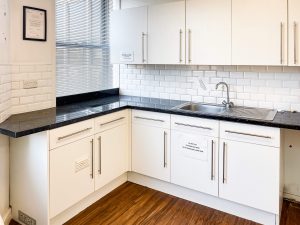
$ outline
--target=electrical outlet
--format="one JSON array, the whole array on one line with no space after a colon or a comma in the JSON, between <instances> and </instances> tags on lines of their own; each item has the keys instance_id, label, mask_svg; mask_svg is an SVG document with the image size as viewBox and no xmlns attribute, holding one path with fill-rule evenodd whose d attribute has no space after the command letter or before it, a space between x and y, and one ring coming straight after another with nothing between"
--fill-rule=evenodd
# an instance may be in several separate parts
<instances>
[{"instance_id":1,"label":"electrical outlet","mask_svg":"<svg viewBox=\"0 0 300 225\"><path fill-rule=\"evenodd\" d=\"M26 225L36 225L36 220L32 218L26 214L19 210L18 213L18 217L19 221L25 224Z\"/></svg>"},{"instance_id":2,"label":"electrical outlet","mask_svg":"<svg viewBox=\"0 0 300 225\"><path fill-rule=\"evenodd\" d=\"M36 80L24 80L23 83L23 88L26 89L30 89L37 88L38 86L38 81Z\"/></svg>"}]
</instances>

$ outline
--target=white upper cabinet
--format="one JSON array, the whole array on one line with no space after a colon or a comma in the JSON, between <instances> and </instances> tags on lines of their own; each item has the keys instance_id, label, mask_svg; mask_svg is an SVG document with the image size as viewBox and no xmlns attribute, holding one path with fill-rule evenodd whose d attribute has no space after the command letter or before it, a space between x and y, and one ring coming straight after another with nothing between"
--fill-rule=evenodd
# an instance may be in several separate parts
<instances>
[{"instance_id":1,"label":"white upper cabinet","mask_svg":"<svg viewBox=\"0 0 300 225\"><path fill-rule=\"evenodd\" d=\"M187 59L185 63L190 64L215 65L231 65L231 0L187 0L186 3L186 55Z\"/></svg>"},{"instance_id":2,"label":"white upper cabinet","mask_svg":"<svg viewBox=\"0 0 300 225\"><path fill-rule=\"evenodd\" d=\"M300 18L300 1L298 0L289 0L289 10L288 8L289 16L289 65L294 66L299 66L300 64L299 56L300 45L299 47L300 38L299 34Z\"/></svg>"},{"instance_id":3,"label":"white upper cabinet","mask_svg":"<svg viewBox=\"0 0 300 225\"><path fill-rule=\"evenodd\" d=\"M179 1L170 3L153 5L148 7L148 64L185 64L185 1Z\"/></svg>"},{"instance_id":4,"label":"white upper cabinet","mask_svg":"<svg viewBox=\"0 0 300 225\"><path fill-rule=\"evenodd\" d=\"M287 0L232 0L232 65L287 65Z\"/></svg>"},{"instance_id":5,"label":"white upper cabinet","mask_svg":"<svg viewBox=\"0 0 300 225\"><path fill-rule=\"evenodd\" d=\"M112 12L111 23L111 63L138 64L142 64L147 62L147 7L140 7L131 9L117 10Z\"/></svg>"}]
</instances>

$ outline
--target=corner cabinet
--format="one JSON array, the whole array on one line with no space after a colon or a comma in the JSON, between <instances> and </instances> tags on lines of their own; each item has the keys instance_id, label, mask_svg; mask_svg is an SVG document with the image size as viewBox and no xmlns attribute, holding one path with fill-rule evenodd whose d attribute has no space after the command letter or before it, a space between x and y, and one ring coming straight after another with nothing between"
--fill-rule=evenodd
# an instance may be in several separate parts
<instances>
[{"instance_id":1,"label":"corner cabinet","mask_svg":"<svg viewBox=\"0 0 300 225\"><path fill-rule=\"evenodd\" d=\"M132 113L132 171L148 176L162 180L166 181L170 181L170 115L166 114L149 112L134 110Z\"/></svg>"},{"instance_id":2,"label":"corner cabinet","mask_svg":"<svg viewBox=\"0 0 300 225\"><path fill-rule=\"evenodd\" d=\"M95 121L95 128L96 132L100 132L95 135L95 154L94 162L95 186L95 190L100 188L112 181L116 178L128 171L129 148L129 131L127 111L124 111L101 117Z\"/></svg>"},{"instance_id":3,"label":"corner cabinet","mask_svg":"<svg viewBox=\"0 0 300 225\"><path fill-rule=\"evenodd\" d=\"M111 63L124 64L140 64L147 63L147 7L140 7L138 8L127 9L121 10L116 10L112 12L111 19Z\"/></svg>"},{"instance_id":4,"label":"corner cabinet","mask_svg":"<svg viewBox=\"0 0 300 225\"><path fill-rule=\"evenodd\" d=\"M242 1L238 0L232 0L232 65L287 65L287 6L287 0L246 0Z\"/></svg>"}]
</instances>

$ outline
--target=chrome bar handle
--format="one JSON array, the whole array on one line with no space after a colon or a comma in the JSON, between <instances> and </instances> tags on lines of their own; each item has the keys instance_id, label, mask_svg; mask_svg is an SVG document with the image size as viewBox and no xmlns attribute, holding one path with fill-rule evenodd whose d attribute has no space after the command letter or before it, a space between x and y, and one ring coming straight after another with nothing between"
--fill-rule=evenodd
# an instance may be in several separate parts
<instances>
[{"instance_id":1,"label":"chrome bar handle","mask_svg":"<svg viewBox=\"0 0 300 225\"><path fill-rule=\"evenodd\" d=\"M92 129L92 127L90 127L85 129L69 134L64 136L58 137L58 141L61 141L62 140L70 137L84 132Z\"/></svg>"},{"instance_id":2,"label":"chrome bar handle","mask_svg":"<svg viewBox=\"0 0 300 225\"><path fill-rule=\"evenodd\" d=\"M158 122L166 122L164 120L149 118L145 117L135 116L136 119L148 120Z\"/></svg>"},{"instance_id":3,"label":"chrome bar handle","mask_svg":"<svg viewBox=\"0 0 300 225\"><path fill-rule=\"evenodd\" d=\"M188 62L191 63L192 62L191 55L191 29L189 29L188 32Z\"/></svg>"},{"instance_id":4,"label":"chrome bar handle","mask_svg":"<svg viewBox=\"0 0 300 225\"><path fill-rule=\"evenodd\" d=\"M226 151L226 144L227 143L223 142L223 175L222 182L224 185L227 181L226 175L227 171L225 171L226 169L226 164L227 164L226 160L227 156Z\"/></svg>"},{"instance_id":5,"label":"chrome bar handle","mask_svg":"<svg viewBox=\"0 0 300 225\"><path fill-rule=\"evenodd\" d=\"M256 137L268 139L272 139L272 137L270 136L261 135L248 133L239 132L227 130L225 130L226 133L235 134L247 136Z\"/></svg>"},{"instance_id":6,"label":"chrome bar handle","mask_svg":"<svg viewBox=\"0 0 300 225\"><path fill-rule=\"evenodd\" d=\"M181 123L175 122L176 125L185 126L195 128L203 129L208 130L212 130L212 128L208 127L194 125Z\"/></svg>"},{"instance_id":7,"label":"chrome bar handle","mask_svg":"<svg viewBox=\"0 0 300 225\"><path fill-rule=\"evenodd\" d=\"M101 174L102 172L102 147L101 136L98 137L99 145L99 166L98 173Z\"/></svg>"},{"instance_id":8,"label":"chrome bar handle","mask_svg":"<svg viewBox=\"0 0 300 225\"><path fill-rule=\"evenodd\" d=\"M182 59L182 32L183 34L182 29L180 29L179 34L179 38L180 36L179 41L179 61L181 64L183 60Z\"/></svg>"},{"instance_id":9,"label":"chrome bar handle","mask_svg":"<svg viewBox=\"0 0 300 225\"><path fill-rule=\"evenodd\" d=\"M283 22L281 22L280 27L280 37L281 35L280 40L280 56L281 54L280 59L280 63L283 64L283 38L284 40L283 33L283 25L284 27Z\"/></svg>"},{"instance_id":10,"label":"chrome bar handle","mask_svg":"<svg viewBox=\"0 0 300 225\"><path fill-rule=\"evenodd\" d=\"M294 25L294 64L296 65L298 63L297 52L298 49L297 42L298 44L297 39L297 24L295 20Z\"/></svg>"},{"instance_id":11,"label":"chrome bar handle","mask_svg":"<svg viewBox=\"0 0 300 225\"><path fill-rule=\"evenodd\" d=\"M91 164L92 169L92 173L90 175L92 180L94 177L94 139L92 139L91 142L92 149L91 147L92 152L91 150L92 160L91 159L92 162L92 166Z\"/></svg>"},{"instance_id":12,"label":"chrome bar handle","mask_svg":"<svg viewBox=\"0 0 300 225\"><path fill-rule=\"evenodd\" d=\"M168 167L167 166L167 159L166 161L167 155L167 151L166 153L167 149L167 145L166 147L167 142L166 138L167 140L167 133L168 132L164 131L164 168Z\"/></svg>"},{"instance_id":13,"label":"chrome bar handle","mask_svg":"<svg viewBox=\"0 0 300 225\"><path fill-rule=\"evenodd\" d=\"M122 120L126 117L120 117L120 118L107 122L100 124L100 126L103 126L111 123L116 122L120 120Z\"/></svg>"},{"instance_id":14,"label":"chrome bar handle","mask_svg":"<svg viewBox=\"0 0 300 225\"><path fill-rule=\"evenodd\" d=\"M215 162L214 155L214 140L212 140L211 143L211 180L213 181L215 179L214 170L214 160Z\"/></svg>"},{"instance_id":15,"label":"chrome bar handle","mask_svg":"<svg viewBox=\"0 0 300 225\"><path fill-rule=\"evenodd\" d=\"M143 31L142 33L142 63L145 63L146 59L145 61L145 35L146 35Z\"/></svg>"}]
</instances>

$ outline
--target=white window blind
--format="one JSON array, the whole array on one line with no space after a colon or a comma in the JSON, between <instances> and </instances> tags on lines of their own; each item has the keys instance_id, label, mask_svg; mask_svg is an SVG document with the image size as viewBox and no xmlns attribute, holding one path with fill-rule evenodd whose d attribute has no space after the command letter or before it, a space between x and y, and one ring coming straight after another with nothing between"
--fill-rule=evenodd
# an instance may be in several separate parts
<instances>
[{"instance_id":1,"label":"white window blind","mask_svg":"<svg viewBox=\"0 0 300 225\"><path fill-rule=\"evenodd\" d=\"M113 84L112 66L110 64L109 34L110 14L112 7L112 0L56 0L56 39L57 93L57 97L103 90L112 88Z\"/></svg>"}]
</instances>

